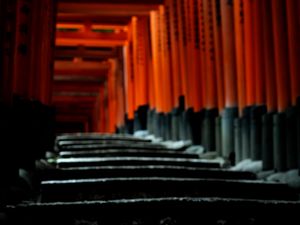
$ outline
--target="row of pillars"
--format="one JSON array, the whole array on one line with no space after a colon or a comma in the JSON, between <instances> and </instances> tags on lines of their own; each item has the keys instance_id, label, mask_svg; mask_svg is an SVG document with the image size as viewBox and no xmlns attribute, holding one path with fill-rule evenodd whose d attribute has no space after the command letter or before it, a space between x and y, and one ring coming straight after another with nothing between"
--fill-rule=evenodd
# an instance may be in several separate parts
<instances>
[{"instance_id":1,"label":"row of pillars","mask_svg":"<svg viewBox=\"0 0 300 225\"><path fill-rule=\"evenodd\" d=\"M151 11L149 16L133 17L129 27L130 39L124 50L124 70L126 118L125 123L129 132L146 129L151 133L166 140L192 140L194 144L202 144L207 151L217 151L219 155L230 160L234 164L244 159L263 160L264 169L276 169L282 171L295 168L300 165L299 132L300 60L300 16L299 18L300 2L296 0L181 0L166 0L164 5L160 5L157 10Z\"/></svg>"},{"instance_id":2,"label":"row of pillars","mask_svg":"<svg viewBox=\"0 0 300 225\"><path fill-rule=\"evenodd\" d=\"M34 99L38 100L45 104L49 104L51 99L53 66L55 26L56 7L52 0L0 0L0 101L5 103L11 105L13 100L13 95L19 95L25 98Z\"/></svg>"}]
</instances>

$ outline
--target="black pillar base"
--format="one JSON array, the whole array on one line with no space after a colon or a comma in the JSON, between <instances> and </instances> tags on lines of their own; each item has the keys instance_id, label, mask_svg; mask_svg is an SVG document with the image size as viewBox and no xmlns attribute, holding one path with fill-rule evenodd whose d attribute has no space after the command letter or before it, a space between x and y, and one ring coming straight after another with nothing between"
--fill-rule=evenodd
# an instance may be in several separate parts
<instances>
[{"instance_id":1,"label":"black pillar base","mask_svg":"<svg viewBox=\"0 0 300 225\"><path fill-rule=\"evenodd\" d=\"M16 137L14 134L14 129L18 129L13 127L13 121L14 121L12 108L10 106L0 103L0 134L1 138L0 147L1 151L0 164L0 180L1 178L0 187L0 207L10 203L10 200L8 194L11 186L18 178L18 173L19 167L18 163L19 151L25 151L28 149L16 149L13 145L16 141Z\"/></svg>"},{"instance_id":2,"label":"black pillar base","mask_svg":"<svg viewBox=\"0 0 300 225\"><path fill-rule=\"evenodd\" d=\"M134 120L132 119L128 119L128 115L126 113L125 115L125 132L128 134L133 134L134 132Z\"/></svg>"},{"instance_id":3,"label":"black pillar base","mask_svg":"<svg viewBox=\"0 0 300 225\"><path fill-rule=\"evenodd\" d=\"M183 140L192 140L192 125L194 113L193 108L188 108L187 110L182 113L183 118L184 130L184 136Z\"/></svg>"},{"instance_id":4,"label":"black pillar base","mask_svg":"<svg viewBox=\"0 0 300 225\"><path fill-rule=\"evenodd\" d=\"M240 118L236 118L234 121L234 140L235 158L235 163L242 161L242 132L241 134L242 126L242 119Z\"/></svg>"},{"instance_id":5,"label":"black pillar base","mask_svg":"<svg viewBox=\"0 0 300 225\"><path fill-rule=\"evenodd\" d=\"M118 134L125 134L126 133L126 129L125 126L116 126L115 133Z\"/></svg>"},{"instance_id":6,"label":"black pillar base","mask_svg":"<svg viewBox=\"0 0 300 225\"><path fill-rule=\"evenodd\" d=\"M286 111L286 141L287 161L287 169L289 170L298 168L297 167L297 141L297 111L296 107L289 107Z\"/></svg>"},{"instance_id":7,"label":"black pillar base","mask_svg":"<svg viewBox=\"0 0 300 225\"><path fill-rule=\"evenodd\" d=\"M222 156L222 130L221 128L222 118L223 117L219 116L215 118L215 137L216 149L218 156Z\"/></svg>"},{"instance_id":8,"label":"black pillar base","mask_svg":"<svg viewBox=\"0 0 300 225\"><path fill-rule=\"evenodd\" d=\"M170 140L171 138L171 114L169 114L161 113L159 116L160 126L160 130L161 134L160 138L161 136L163 140Z\"/></svg>"},{"instance_id":9,"label":"black pillar base","mask_svg":"<svg viewBox=\"0 0 300 225\"><path fill-rule=\"evenodd\" d=\"M161 126L162 120L161 118L163 117L163 113L161 113L155 112L153 116L153 133L155 137L162 137Z\"/></svg>"},{"instance_id":10,"label":"black pillar base","mask_svg":"<svg viewBox=\"0 0 300 225\"><path fill-rule=\"evenodd\" d=\"M167 113L166 116L166 130L167 128L166 133L166 140L172 140L172 131L173 127L172 126L172 113Z\"/></svg>"},{"instance_id":11,"label":"black pillar base","mask_svg":"<svg viewBox=\"0 0 300 225\"><path fill-rule=\"evenodd\" d=\"M248 106L243 109L242 122L242 126L241 130L242 134L242 159L248 159L251 157L250 150L250 118L252 106Z\"/></svg>"},{"instance_id":12,"label":"black pillar base","mask_svg":"<svg viewBox=\"0 0 300 225\"><path fill-rule=\"evenodd\" d=\"M298 164L299 174L300 176L300 95L297 99L297 107L296 105L297 109L297 139L296 137L297 143L297 154L298 162L297 160Z\"/></svg>"},{"instance_id":13,"label":"black pillar base","mask_svg":"<svg viewBox=\"0 0 300 225\"><path fill-rule=\"evenodd\" d=\"M134 131L142 130L146 130L147 128L147 113L149 109L149 106L147 105L142 105L144 106L139 106L137 111L135 111L134 120Z\"/></svg>"},{"instance_id":14,"label":"black pillar base","mask_svg":"<svg viewBox=\"0 0 300 225\"><path fill-rule=\"evenodd\" d=\"M274 156L274 169L277 171L286 171L287 167L286 162L286 142L285 137L286 123L286 117L285 113L278 113L273 116L273 136Z\"/></svg>"},{"instance_id":15,"label":"black pillar base","mask_svg":"<svg viewBox=\"0 0 300 225\"><path fill-rule=\"evenodd\" d=\"M231 108L225 108L223 112L222 119L222 125L221 123L222 129L222 153L223 157L229 159L232 164L233 164L235 148L234 150L234 121L236 117L237 119L238 113L238 109L237 107L233 107Z\"/></svg>"},{"instance_id":16,"label":"black pillar base","mask_svg":"<svg viewBox=\"0 0 300 225\"><path fill-rule=\"evenodd\" d=\"M265 104L260 106L256 106L251 109L251 115L250 134L250 146L251 158L253 160L261 160L262 158L262 117L267 111Z\"/></svg>"},{"instance_id":17,"label":"black pillar base","mask_svg":"<svg viewBox=\"0 0 300 225\"><path fill-rule=\"evenodd\" d=\"M202 137L202 144L206 151L216 151L215 131L215 120L218 116L218 109L216 108L212 109L206 109L204 113L204 117L202 125L202 133L201 131Z\"/></svg>"},{"instance_id":18,"label":"black pillar base","mask_svg":"<svg viewBox=\"0 0 300 225\"><path fill-rule=\"evenodd\" d=\"M172 122L171 128L172 126L171 135L171 139L172 141L176 141L180 140L179 137L180 121L179 122L180 118L180 112L178 108L174 108L176 109L173 109L171 113L172 119L171 124Z\"/></svg>"},{"instance_id":19,"label":"black pillar base","mask_svg":"<svg viewBox=\"0 0 300 225\"><path fill-rule=\"evenodd\" d=\"M200 110L202 111L194 112L190 122L192 131L192 143L195 145L200 145L201 143L201 129L204 117L205 110L204 112L204 110Z\"/></svg>"},{"instance_id":20,"label":"black pillar base","mask_svg":"<svg viewBox=\"0 0 300 225\"><path fill-rule=\"evenodd\" d=\"M273 117L275 113L270 112L262 116L262 156L263 166L263 170L273 170L274 168L274 156L273 151L274 153L273 138Z\"/></svg>"},{"instance_id":21,"label":"black pillar base","mask_svg":"<svg viewBox=\"0 0 300 225\"><path fill-rule=\"evenodd\" d=\"M149 133L149 134L153 134L154 132L154 123L155 109L150 109L152 110L148 110L147 115L147 129Z\"/></svg>"},{"instance_id":22,"label":"black pillar base","mask_svg":"<svg viewBox=\"0 0 300 225\"><path fill-rule=\"evenodd\" d=\"M179 140L186 140L186 129L184 115L184 111L180 111L179 114L178 122L179 126Z\"/></svg>"}]
</instances>

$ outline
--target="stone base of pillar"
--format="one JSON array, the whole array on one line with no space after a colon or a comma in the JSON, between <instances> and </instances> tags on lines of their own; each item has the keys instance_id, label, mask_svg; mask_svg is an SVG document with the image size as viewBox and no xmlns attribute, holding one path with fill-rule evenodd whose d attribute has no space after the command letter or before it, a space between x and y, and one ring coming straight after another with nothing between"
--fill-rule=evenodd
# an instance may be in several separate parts
<instances>
[{"instance_id":1,"label":"stone base of pillar","mask_svg":"<svg viewBox=\"0 0 300 225\"><path fill-rule=\"evenodd\" d=\"M241 118L237 118L235 119L234 120L234 140L235 158L235 164L241 162L243 158L242 157L242 131L241 133L242 127L242 120Z\"/></svg>"},{"instance_id":2,"label":"stone base of pillar","mask_svg":"<svg viewBox=\"0 0 300 225\"><path fill-rule=\"evenodd\" d=\"M286 117L286 141L287 163L287 168L288 170L295 169L298 167L297 162L297 140L299 137L297 138L297 108L295 107L290 107L285 111Z\"/></svg>"},{"instance_id":3,"label":"stone base of pillar","mask_svg":"<svg viewBox=\"0 0 300 225\"><path fill-rule=\"evenodd\" d=\"M139 106L137 110L135 111L134 118L134 131L142 130L146 130L147 128L147 118L149 107L148 105L141 105L143 106Z\"/></svg>"},{"instance_id":4,"label":"stone base of pillar","mask_svg":"<svg viewBox=\"0 0 300 225\"><path fill-rule=\"evenodd\" d=\"M201 145L201 127L203 122L204 116L204 110L200 110L202 111L194 112L193 115L191 122L190 121L192 132L192 143L195 145Z\"/></svg>"},{"instance_id":5,"label":"stone base of pillar","mask_svg":"<svg viewBox=\"0 0 300 225\"><path fill-rule=\"evenodd\" d=\"M273 170L274 168L274 158L273 151L274 153L273 140L273 119L274 113L270 112L271 113L266 113L266 114L262 116L262 156L263 166L263 170Z\"/></svg>"},{"instance_id":6,"label":"stone base of pillar","mask_svg":"<svg viewBox=\"0 0 300 225\"><path fill-rule=\"evenodd\" d=\"M222 139L221 137L222 143L222 154L224 158L229 160L233 165L234 163L234 151L235 153L234 144L234 121L236 117L237 119L238 113L238 109L237 107L234 107L230 108L225 108L223 112L221 126L222 133L221 131Z\"/></svg>"},{"instance_id":7,"label":"stone base of pillar","mask_svg":"<svg viewBox=\"0 0 300 225\"><path fill-rule=\"evenodd\" d=\"M205 149L205 151L216 151L216 147L215 130L215 120L218 116L218 109L216 108L212 109L206 109L204 113L204 117L202 125L202 133L201 131L202 137L202 144Z\"/></svg>"},{"instance_id":8,"label":"stone base of pillar","mask_svg":"<svg viewBox=\"0 0 300 225\"><path fill-rule=\"evenodd\" d=\"M250 131L250 145L251 159L254 160L261 160L262 158L262 117L267 111L266 106L264 105L259 105L261 106L256 106L251 109Z\"/></svg>"},{"instance_id":9,"label":"stone base of pillar","mask_svg":"<svg viewBox=\"0 0 300 225\"><path fill-rule=\"evenodd\" d=\"M248 159L251 157L250 150L250 120L251 110L252 106L248 106L243 109L241 133L242 133L242 159Z\"/></svg>"},{"instance_id":10,"label":"stone base of pillar","mask_svg":"<svg viewBox=\"0 0 300 225\"><path fill-rule=\"evenodd\" d=\"M273 136L274 156L274 168L275 170L280 172L282 171L286 171L287 167L286 162L286 140L285 136L286 128L286 117L285 113L278 113L273 116Z\"/></svg>"}]
</instances>

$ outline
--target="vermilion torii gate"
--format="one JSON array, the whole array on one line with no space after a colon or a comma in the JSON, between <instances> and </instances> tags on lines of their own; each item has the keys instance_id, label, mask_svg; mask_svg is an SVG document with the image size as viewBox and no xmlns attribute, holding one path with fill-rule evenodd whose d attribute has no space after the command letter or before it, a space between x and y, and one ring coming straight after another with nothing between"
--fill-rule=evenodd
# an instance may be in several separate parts
<instances>
[{"instance_id":1,"label":"vermilion torii gate","mask_svg":"<svg viewBox=\"0 0 300 225\"><path fill-rule=\"evenodd\" d=\"M299 167L299 125L300 67L299 20L300 3L296 0L176 0L122 1L118 0L104 1L60 0L56 6L52 1L1 0L1 13L11 19L1 21L1 67L1 99L9 103L13 93L39 99L48 105L51 101L51 95L54 103L62 100L62 105L67 104L73 95L82 107L73 118L89 125L87 131L115 132L115 130L131 132L143 129L166 140L191 140L196 144L202 144L207 151L217 151L222 156L236 162L249 158L263 161L265 169L285 170ZM72 71L73 79L67 80L58 76L67 74L56 74L52 83L54 47L53 49L55 20L57 25L55 57L57 61L64 59L64 65L80 63L89 65L85 72L80 69ZM79 73L86 78L94 74L94 79L77 84ZM104 62L108 68L103 72L99 72L102 66L93 67ZM66 116L61 116L62 120L69 120L70 109L66 109ZM110 53L104 53L103 48L110 48ZM67 72L66 66L62 71Z\"/></svg>"}]
</instances>

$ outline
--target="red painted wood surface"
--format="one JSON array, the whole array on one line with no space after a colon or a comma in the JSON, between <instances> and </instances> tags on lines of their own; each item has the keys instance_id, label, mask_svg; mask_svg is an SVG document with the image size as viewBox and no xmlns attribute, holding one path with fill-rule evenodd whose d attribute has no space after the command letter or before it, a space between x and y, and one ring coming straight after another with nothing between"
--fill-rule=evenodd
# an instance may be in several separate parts
<instances>
[{"instance_id":1,"label":"red painted wood surface","mask_svg":"<svg viewBox=\"0 0 300 225\"><path fill-rule=\"evenodd\" d=\"M178 98L183 95L183 88L181 84L181 79L180 58L180 54L178 46L179 44L179 33L178 16L178 12L177 8L178 0L170 0L165 3L167 4L169 8L170 24L170 31L171 53L171 59L170 57L172 69L173 93L173 98L174 106L178 108Z\"/></svg>"},{"instance_id":2,"label":"red painted wood surface","mask_svg":"<svg viewBox=\"0 0 300 225\"><path fill-rule=\"evenodd\" d=\"M265 64L264 59L262 52L264 44L263 39L263 25L262 21L263 17L263 12L262 1L258 0L254 0L253 3L253 27L254 53L254 63L255 69L254 67L255 81L255 102L258 106L259 105L265 104L265 73L264 68Z\"/></svg>"},{"instance_id":3,"label":"red painted wood surface","mask_svg":"<svg viewBox=\"0 0 300 225\"><path fill-rule=\"evenodd\" d=\"M246 104L247 106L251 106L255 104L255 78L254 74L255 70L254 63L254 36L253 38L254 33L253 22L254 24L253 17L254 19L253 8L253 1L251 0L244 0L244 29L245 35L244 33L245 55L245 68L246 90Z\"/></svg>"},{"instance_id":4,"label":"red painted wood surface","mask_svg":"<svg viewBox=\"0 0 300 225\"><path fill-rule=\"evenodd\" d=\"M135 80L135 109L142 105L145 105L149 103L148 88L148 74L146 66L146 51L145 44L146 46L145 31L145 23L148 22L144 19L146 18L141 18L133 17L132 22L133 49L133 69Z\"/></svg>"},{"instance_id":5,"label":"red painted wood surface","mask_svg":"<svg viewBox=\"0 0 300 225\"><path fill-rule=\"evenodd\" d=\"M201 64L201 60L200 39L200 27L198 15L199 15L199 7L198 0L192 0L191 2L190 0L191 8L190 16L191 24L191 28L192 54L193 62L192 69L193 73L192 74L192 80L191 84L193 88L193 105L195 112L199 111L203 109L203 97L201 93L201 76L203 75L201 72L202 65Z\"/></svg>"},{"instance_id":6,"label":"red painted wood surface","mask_svg":"<svg viewBox=\"0 0 300 225\"><path fill-rule=\"evenodd\" d=\"M199 0L198 2L199 12L199 16L198 14L199 20L199 25L200 45L200 58L201 70L198 74L202 76L200 78L199 76L200 83L199 88L201 92L203 105L204 108L207 108L207 98L206 73L207 69L206 58L206 49L205 36L205 32L204 13L203 0Z\"/></svg>"},{"instance_id":7,"label":"red painted wood surface","mask_svg":"<svg viewBox=\"0 0 300 225\"><path fill-rule=\"evenodd\" d=\"M224 72L225 94L225 107L233 107L237 106L237 96L236 65L235 45L234 38L234 34L233 1L221 1L221 6L222 26L223 54Z\"/></svg>"},{"instance_id":8,"label":"red painted wood surface","mask_svg":"<svg viewBox=\"0 0 300 225\"><path fill-rule=\"evenodd\" d=\"M276 80L277 92L278 100L277 98L278 103L277 107L279 112L282 112L289 106L291 101L290 96L290 91L289 93L290 88L289 79L287 79L287 74L289 74L288 49L288 41L286 21L285 13L285 1L279 0L273 0L271 5L272 9L273 29L274 46L275 60L275 66Z\"/></svg>"},{"instance_id":9,"label":"red painted wood surface","mask_svg":"<svg viewBox=\"0 0 300 225\"><path fill-rule=\"evenodd\" d=\"M132 55L130 45L128 45L124 47L124 54L125 74L125 92L126 92L125 96L126 100L126 111L128 118L129 119L133 119L134 115L135 102L134 87L134 77L132 65Z\"/></svg>"},{"instance_id":10,"label":"red painted wood surface","mask_svg":"<svg viewBox=\"0 0 300 225\"><path fill-rule=\"evenodd\" d=\"M262 2L263 4L263 21L262 19L264 29L263 30L263 36L264 48L263 49L265 66L265 73L266 83L265 81L266 87L265 85L266 93L266 101L267 109L269 112L273 112L277 110L277 103L276 80L275 68L274 45L273 34L272 21L272 17L271 4L272 0L266 0Z\"/></svg>"},{"instance_id":11,"label":"red painted wood surface","mask_svg":"<svg viewBox=\"0 0 300 225\"><path fill-rule=\"evenodd\" d=\"M300 94L300 41L299 43L300 37L300 24L299 17L300 4L298 0L287 0L286 3L286 15L287 19L288 37L289 62L290 74L290 78L291 90L290 88L291 96L291 100L293 105L297 104L296 103L296 99ZM297 19L298 16L298 21Z\"/></svg>"},{"instance_id":12,"label":"red painted wood surface","mask_svg":"<svg viewBox=\"0 0 300 225\"><path fill-rule=\"evenodd\" d=\"M150 15L151 29L151 35L152 55L153 71L155 100L156 108L157 113L158 112L163 112L163 100L161 94L162 87L161 84L160 75L161 67L161 63L159 59L159 38L160 34L159 25L159 16L158 11L151 11Z\"/></svg>"},{"instance_id":13,"label":"red painted wood surface","mask_svg":"<svg viewBox=\"0 0 300 225\"><path fill-rule=\"evenodd\" d=\"M221 9L220 2L221 1L217 0L216 1L212 1L213 24L214 34L214 41L215 55L216 75L217 87L216 85L218 100L218 108L220 113L222 112L225 104L224 93L224 76L223 55L223 49L222 36L221 15Z\"/></svg>"},{"instance_id":14,"label":"red painted wood surface","mask_svg":"<svg viewBox=\"0 0 300 225\"><path fill-rule=\"evenodd\" d=\"M243 0L236 0L238 1L234 1L234 13L235 41L236 59L237 83L238 99L239 115L242 115L242 111L243 109L246 105L246 92L245 87L246 89L245 80L245 65L244 38L244 7Z\"/></svg>"},{"instance_id":15,"label":"red painted wood surface","mask_svg":"<svg viewBox=\"0 0 300 225\"><path fill-rule=\"evenodd\" d=\"M212 5L211 1L207 0L203 0L204 21L205 27L205 41L206 49L205 47L206 67L206 76L207 96L206 105L207 109L212 109L217 107L217 100L218 98L216 88L217 88L216 75L216 68L214 38L213 20Z\"/></svg>"},{"instance_id":16,"label":"red painted wood surface","mask_svg":"<svg viewBox=\"0 0 300 225\"><path fill-rule=\"evenodd\" d=\"M161 96L163 104L163 112L167 113L171 111L174 106L173 99L172 76L170 57L171 53L170 51L169 36L169 26L167 26L168 21L167 18L166 13L166 9L164 6L160 6L159 9L159 22L160 30L159 35L160 33L159 42L159 52L161 64L160 76L161 88L160 96Z\"/></svg>"}]
</instances>

